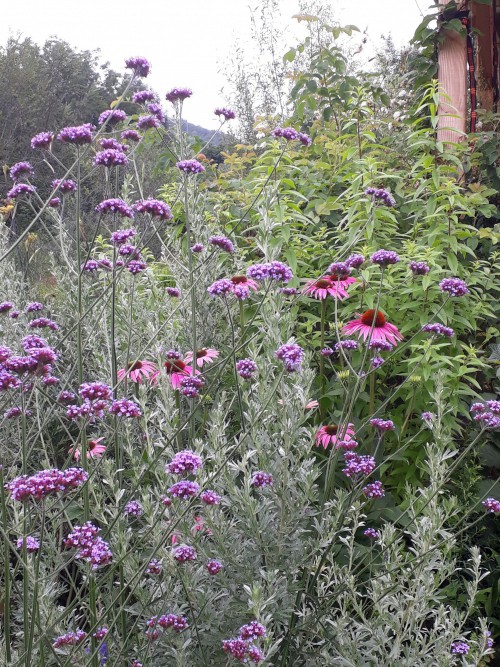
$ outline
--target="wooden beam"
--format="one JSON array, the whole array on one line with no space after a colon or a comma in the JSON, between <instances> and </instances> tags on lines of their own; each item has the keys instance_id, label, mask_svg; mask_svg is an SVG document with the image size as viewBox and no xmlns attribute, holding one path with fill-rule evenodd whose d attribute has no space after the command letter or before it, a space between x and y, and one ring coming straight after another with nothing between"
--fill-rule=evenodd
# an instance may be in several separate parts
<instances>
[{"instance_id":1,"label":"wooden beam","mask_svg":"<svg viewBox=\"0 0 500 667\"><path fill-rule=\"evenodd\" d=\"M463 140L466 135L467 93L467 58L466 37L455 31L447 30L444 33L444 39L439 48L438 61L438 78L440 89L443 93L440 99L437 138L444 143L455 143ZM447 5L449 0L439 0L440 5Z\"/></svg>"},{"instance_id":2,"label":"wooden beam","mask_svg":"<svg viewBox=\"0 0 500 667\"><path fill-rule=\"evenodd\" d=\"M476 73L477 77L477 93L478 107L492 112L494 104L494 39L495 41L494 29L493 6L483 4L473 1L471 5L472 15L472 27L478 30L477 41L477 69Z\"/></svg>"}]
</instances>

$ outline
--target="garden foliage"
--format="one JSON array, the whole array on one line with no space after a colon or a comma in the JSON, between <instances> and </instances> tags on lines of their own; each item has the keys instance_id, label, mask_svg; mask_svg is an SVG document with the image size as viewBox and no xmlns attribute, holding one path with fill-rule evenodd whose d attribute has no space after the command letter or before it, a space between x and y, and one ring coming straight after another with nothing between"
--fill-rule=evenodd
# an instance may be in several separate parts
<instances>
[{"instance_id":1,"label":"garden foliage","mask_svg":"<svg viewBox=\"0 0 500 667\"><path fill-rule=\"evenodd\" d=\"M496 220L490 187L458 178L468 147L440 145L435 138L438 91L430 82L406 123L388 133L384 92L378 82L349 75L334 29L331 37L294 76L295 115L279 127L269 126L259 145L236 145L221 166L204 157L204 147L183 133L182 113L192 94L188 88L173 89L166 96L176 119L167 132L158 98L142 84L150 65L143 57L127 60L131 75L123 96L100 116L98 126L41 127L33 139L31 158L11 168L13 213L30 212L31 222L17 238L3 227L0 271L2 276L0 397L3 403L1 489L2 665L198 666L249 663L278 666L485 665L492 653L497 582L493 536L500 511L496 433L500 420L495 361L499 265L494 236L478 228L478 220ZM165 186L155 193L144 169L153 134L165 144L161 165ZM51 256L37 268L43 280L31 281L29 241L37 233L51 240ZM47 200L38 197L36 173L42 159L51 164L57 179ZM235 117L231 109L219 108L221 127ZM89 178L100 186L92 202L84 184ZM306 44L285 55L289 64ZM17 252L26 254L20 272Z\"/></svg>"}]
</instances>

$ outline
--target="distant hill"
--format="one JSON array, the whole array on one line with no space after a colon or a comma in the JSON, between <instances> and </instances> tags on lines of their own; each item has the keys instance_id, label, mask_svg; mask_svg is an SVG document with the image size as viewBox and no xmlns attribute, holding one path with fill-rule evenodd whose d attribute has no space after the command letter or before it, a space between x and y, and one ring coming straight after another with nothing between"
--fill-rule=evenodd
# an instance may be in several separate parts
<instances>
[{"instance_id":1,"label":"distant hill","mask_svg":"<svg viewBox=\"0 0 500 667\"><path fill-rule=\"evenodd\" d=\"M215 131L216 130L210 130L201 126L191 123L187 120L183 120L183 131L190 135L193 135L198 137L204 141L211 139ZM210 144L219 146L227 143L227 135L224 133L220 133L215 136Z\"/></svg>"}]
</instances>

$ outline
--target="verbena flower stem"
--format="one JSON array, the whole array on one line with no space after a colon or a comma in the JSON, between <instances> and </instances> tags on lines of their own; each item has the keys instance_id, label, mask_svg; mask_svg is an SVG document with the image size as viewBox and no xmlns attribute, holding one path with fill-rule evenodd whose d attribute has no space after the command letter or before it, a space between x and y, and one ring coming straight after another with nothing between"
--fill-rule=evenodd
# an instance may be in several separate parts
<instances>
[{"instance_id":1,"label":"verbena flower stem","mask_svg":"<svg viewBox=\"0 0 500 667\"><path fill-rule=\"evenodd\" d=\"M4 608L3 613L3 627L7 665L11 662L11 609L10 604L11 600L11 596L10 592L11 588L10 556L10 544L8 539L8 535L10 530L7 510L5 496L6 494L3 468L0 464L0 495L3 539L3 594L3 604Z\"/></svg>"}]
</instances>

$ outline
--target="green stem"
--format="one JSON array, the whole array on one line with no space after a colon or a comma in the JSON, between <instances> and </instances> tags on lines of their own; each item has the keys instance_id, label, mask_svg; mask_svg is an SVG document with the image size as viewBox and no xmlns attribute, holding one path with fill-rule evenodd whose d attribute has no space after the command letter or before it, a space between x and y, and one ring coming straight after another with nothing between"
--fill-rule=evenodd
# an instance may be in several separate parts
<instances>
[{"instance_id":1,"label":"green stem","mask_svg":"<svg viewBox=\"0 0 500 667\"><path fill-rule=\"evenodd\" d=\"M183 440L181 424L181 403L180 392L177 388L175 391L175 401L177 412L177 424L178 422L177 437L178 451L182 451L183 447ZM197 360L194 358L194 362Z\"/></svg>"},{"instance_id":2,"label":"green stem","mask_svg":"<svg viewBox=\"0 0 500 667\"><path fill-rule=\"evenodd\" d=\"M11 642L10 619L10 586L11 582L10 563L10 547L8 539L4 539L4 600L3 598L4 610L3 623L5 650L7 665L11 662ZM8 527L7 506L6 508L3 468L0 464L0 490L3 534L7 535Z\"/></svg>"},{"instance_id":3,"label":"green stem","mask_svg":"<svg viewBox=\"0 0 500 667\"><path fill-rule=\"evenodd\" d=\"M323 299L321 303L320 342L320 415L323 420L324 412L323 403L322 399L324 395L325 389L325 360L321 352L325 346L325 334L326 316L326 312L327 308L326 299Z\"/></svg>"}]
</instances>

